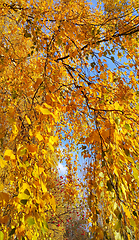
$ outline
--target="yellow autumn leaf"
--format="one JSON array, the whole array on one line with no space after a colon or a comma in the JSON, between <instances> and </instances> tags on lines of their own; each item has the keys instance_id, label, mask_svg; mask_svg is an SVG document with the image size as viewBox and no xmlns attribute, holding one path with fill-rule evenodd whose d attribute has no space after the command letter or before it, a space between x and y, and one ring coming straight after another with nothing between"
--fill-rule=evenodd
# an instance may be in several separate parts
<instances>
[{"instance_id":1,"label":"yellow autumn leaf","mask_svg":"<svg viewBox=\"0 0 139 240\"><path fill-rule=\"evenodd\" d=\"M24 199L28 200L30 197L30 195L23 192L24 193L19 193L18 196L19 199Z\"/></svg>"},{"instance_id":2,"label":"yellow autumn leaf","mask_svg":"<svg viewBox=\"0 0 139 240\"><path fill-rule=\"evenodd\" d=\"M0 204L1 202L4 206L7 202L8 204L9 198L9 194L4 192L0 192Z\"/></svg>"},{"instance_id":3,"label":"yellow autumn leaf","mask_svg":"<svg viewBox=\"0 0 139 240\"><path fill-rule=\"evenodd\" d=\"M123 204L123 209L125 213L128 218L131 218L131 215L128 207Z\"/></svg>"},{"instance_id":4,"label":"yellow autumn leaf","mask_svg":"<svg viewBox=\"0 0 139 240\"><path fill-rule=\"evenodd\" d=\"M47 109L42 107L41 107L39 108L41 112L45 115L48 115L52 113Z\"/></svg>"},{"instance_id":5,"label":"yellow autumn leaf","mask_svg":"<svg viewBox=\"0 0 139 240\"><path fill-rule=\"evenodd\" d=\"M51 136L49 139L50 144L52 144L52 145L56 142L58 141L58 137L56 136Z\"/></svg>"},{"instance_id":6,"label":"yellow autumn leaf","mask_svg":"<svg viewBox=\"0 0 139 240\"><path fill-rule=\"evenodd\" d=\"M41 136L40 132L37 132L35 136L36 136L36 138L40 141L44 140L43 139L42 134Z\"/></svg>"},{"instance_id":7,"label":"yellow autumn leaf","mask_svg":"<svg viewBox=\"0 0 139 240\"><path fill-rule=\"evenodd\" d=\"M31 138L33 135L32 131L31 130L30 128L29 130L29 134Z\"/></svg>"},{"instance_id":8,"label":"yellow autumn leaf","mask_svg":"<svg viewBox=\"0 0 139 240\"><path fill-rule=\"evenodd\" d=\"M127 199L126 196L126 191L125 187L121 182L121 188L123 193L125 197L125 199Z\"/></svg>"},{"instance_id":9,"label":"yellow autumn leaf","mask_svg":"<svg viewBox=\"0 0 139 240\"><path fill-rule=\"evenodd\" d=\"M36 82L35 82L33 86L35 90L36 89L37 89L42 82L42 78L38 78Z\"/></svg>"},{"instance_id":10,"label":"yellow autumn leaf","mask_svg":"<svg viewBox=\"0 0 139 240\"><path fill-rule=\"evenodd\" d=\"M50 142L48 143L47 143L50 149L54 152L54 148Z\"/></svg>"},{"instance_id":11,"label":"yellow autumn leaf","mask_svg":"<svg viewBox=\"0 0 139 240\"><path fill-rule=\"evenodd\" d=\"M44 104L46 108L51 108L53 107L45 103Z\"/></svg>"},{"instance_id":12,"label":"yellow autumn leaf","mask_svg":"<svg viewBox=\"0 0 139 240\"><path fill-rule=\"evenodd\" d=\"M15 110L14 107L10 106L9 109L8 113L11 119L12 118L14 117Z\"/></svg>"},{"instance_id":13,"label":"yellow autumn leaf","mask_svg":"<svg viewBox=\"0 0 139 240\"><path fill-rule=\"evenodd\" d=\"M103 240L104 234L103 235L103 230L100 228L99 227L96 231L98 235L99 239L99 240Z\"/></svg>"},{"instance_id":14,"label":"yellow autumn leaf","mask_svg":"<svg viewBox=\"0 0 139 240\"><path fill-rule=\"evenodd\" d=\"M119 177L118 170L117 172L117 167L114 166L114 173L115 173L117 177Z\"/></svg>"},{"instance_id":15,"label":"yellow autumn leaf","mask_svg":"<svg viewBox=\"0 0 139 240\"><path fill-rule=\"evenodd\" d=\"M45 194L47 191L47 189L44 183L41 181L42 192L43 191Z\"/></svg>"},{"instance_id":16,"label":"yellow autumn leaf","mask_svg":"<svg viewBox=\"0 0 139 240\"><path fill-rule=\"evenodd\" d=\"M18 133L18 129L15 123L12 128L12 131L14 135L17 135Z\"/></svg>"},{"instance_id":17,"label":"yellow autumn leaf","mask_svg":"<svg viewBox=\"0 0 139 240\"><path fill-rule=\"evenodd\" d=\"M37 150L37 145L31 144L33 145L28 145L28 147L27 147L30 153L31 152L33 154L35 154Z\"/></svg>"},{"instance_id":18,"label":"yellow autumn leaf","mask_svg":"<svg viewBox=\"0 0 139 240\"><path fill-rule=\"evenodd\" d=\"M51 194L50 197L51 197L50 200L50 204L54 212L56 209L56 205L54 196Z\"/></svg>"},{"instance_id":19,"label":"yellow autumn leaf","mask_svg":"<svg viewBox=\"0 0 139 240\"><path fill-rule=\"evenodd\" d=\"M24 146L22 144L18 144L17 147L17 152L21 150L20 149Z\"/></svg>"},{"instance_id":20,"label":"yellow autumn leaf","mask_svg":"<svg viewBox=\"0 0 139 240\"><path fill-rule=\"evenodd\" d=\"M118 102L114 102L116 103L114 104L115 110L118 110L119 109L119 105Z\"/></svg>"},{"instance_id":21,"label":"yellow autumn leaf","mask_svg":"<svg viewBox=\"0 0 139 240\"><path fill-rule=\"evenodd\" d=\"M31 122L28 116L26 115L25 117L28 124L31 125Z\"/></svg>"},{"instance_id":22,"label":"yellow autumn leaf","mask_svg":"<svg viewBox=\"0 0 139 240\"><path fill-rule=\"evenodd\" d=\"M21 199L29 199L30 198L30 194L31 192L29 184L25 182L24 181L21 185L20 189L19 187L19 191L18 198Z\"/></svg>"},{"instance_id":23,"label":"yellow autumn leaf","mask_svg":"<svg viewBox=\"0 0 139 240\"><path fill-rule=\"evenodd\" d=\"M47 129L49 133L51 132L51 128L47 123L46 125Z\"/></svg>"},{"instance_id":24,"label":"yellow autumn leaf","mask_svg":"<svg viewBox=\"0 0 139 240\"><path fill-rule=\"evenodd\" d=\"M53 137L52 135L49 139L49 142L52 146L54 144Z\"/></svg>"},{"instance_id":25,"label":"yellow autumn leaf","mask_svg":"<svg viewBox=\"0 0 139 240\"><path fill-rule=\"evenodd\" d=\"M42 154L46 155L47 153L48 152L44 149L42 149Z\"/></svg>"},{"instance_id":26,"label":"yellow autumn leaf","mask_svg":"<svg viewBox=\"0 0 139 240\"><path fill-rule=\"evenodd\" d=\"M137 182L139 182L139 171L135 168L137 167L132 167L133 175Z\"/></svg>"},{"instance_id":27,"label":"yellow autumn leaf","mask_svg":"<svg viewBox=\"0 0 139 240\"><path fill-rule=\"evenodd\" d=\"M44 172L44 168L43 167L39 167L38 170L38 171L41 175L42 172Z\"/></svg>"},{"instance_id":28,"label":"yellow autumn leaf","mask_svg":"<svg viewBox=\"0 0 139 240\"><path fill-rule=\"evenodd\" d=\"M133 226L136 230L136 223L133 218L130 218L129 221L132 227Z\"/></svg>"},{"instance_id":29,"label":"yellow autumn leaf","mask_svg":"<svg viewBox=\"0 0 139 240\"><path fill-rule=\"evenodd\" d=\"M22 191L24 191L26 189L30 190L30 188L29 184L24 182L22 185L23 186L19 189Z\"/></svg>"},{"instance_id":30,"label":"yellow autumn leaf","mask_svg":"<svg viewBox=\"0 0 139 240\"><path fill-rule=\"evenodd\" d=\"M45 192L42 197L42 200L45 200L45 203L48 205L50 201L50 194L47 192Z\"/></svg>"},{"instance_id":31,"label":"yellow autumn leaf","mask_svg":"<svg viewBox=\"0 0 139 240\"><path fill-rule=\"evenodd\" d=\"M0 183L0 190L1 192L4 188L4 187L3 183Z\"/></svg>"},{"instance_id":32,"label":"yellow autumn leaf","mask_svg":"<svg viewBox=\"0 0 139 240\"><path fill-rule=\"evenodd\" d=\"M39 172L39 168L37 164L35 162L35 164L32 174L34 177L39 179L39 175L42 173L40 173L41 169ZM40 183L39 184L40 186Z\"/></svg>"},{"instance_id":33,"label":"yellow autumn leaf","mask_svg":"<svg viewBox=\"0 0 139 240\"><path fill-rule=\"evenodd\" d=\"M14 155L12 150L8 149L7 149L4 154L4 158L7 160L12 159L10 160L15 160L15 155Z\"/></svg>"},{"instance_id":34,"label":"yellow autumn leaf","mask_svg":"<svg viewBox=\"0 0 139 240\"><path fill-rule=\"evenodd\" d=\"M0 223L3 224L7 224L9 220L9 216L7 215L6 215L2 217L1 215L0 219ZM0 240L4 239L3 238L2 239L0 234Z\"/></svg>"},{"instance_id":35,"label":"yellow autumn leaf","mask_svg":"<svg viewBox=\"0 0 139 240\"><path fill-rule=\"evenodd\" d=\"M37 107L36 105L36 109L40 111L42 114L47 115L52 115L55 120L56 118L57 117L46 108L44 108L38 105Z\"/></svg>"},{"instance_id":36,"label":"yellow autumn leaf","mask_svg":"<svg viewBox=\"0 0 139 240\"><path fill-rule=\"evenodd\" d=\"M3 159L1 155L0 157L0 167L3 168L7 165L7 162L4 160Z\"/></svg>"},{"instance_id":37,"label":"yellow autumn leaf","mask_svg":"<svg viewBox=\"0 0 139 240\"><path fill-rule=\"evenodd\" d=\"M111 71L108 71L109 79L110 82L114 81L113 80L113 75Z\"/></svg>"}]
</instances>

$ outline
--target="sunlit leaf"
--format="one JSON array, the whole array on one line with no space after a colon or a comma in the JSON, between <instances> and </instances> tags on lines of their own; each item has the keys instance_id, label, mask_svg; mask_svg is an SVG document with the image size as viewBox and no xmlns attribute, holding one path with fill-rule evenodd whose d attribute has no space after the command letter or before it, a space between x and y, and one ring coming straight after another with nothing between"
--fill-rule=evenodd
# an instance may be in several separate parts
<instances>
[{"instance_id":1,"label":"sunlit leaf","mask_svg":"<svg viewBox=\"0 0 139 240\"><path fill-rule=\"evenodd\" d=\"M41 107L39 108L41 112L45 115L48 115L52 113L46 108Z\"/></svg>"},{"instance_id":2,"label":"sunlit leaf","mask_svg":"<svg viewBox=\"0 0 139 240\"><path fill-rule=\"evenodd\" d=\"M131 215L128 207L126 207L123 203L123 209L125 213L128 218L131 218Z\"/></svg>"},{"instance_id":3,"label":"sunlit leaf","mask_svg":"<svg viewBox=\"0 0 139 240\"><path fill-rule=\"evenodd\" d=\"M43 139L42 135L38 132L36 134L36 138L40 141L44 140Z\"/></svg>"},{"instance_id":4,"label":"sunlit leaf","mask_svg":"<svg viewBox=\"0 0 139 240\"><path fill-rule=\"evenodd\" d=\"M26 116L26 120L29 125L31 124L31 122L28 116L26 114L25 118Z\"/></svg>"}]
</instances>

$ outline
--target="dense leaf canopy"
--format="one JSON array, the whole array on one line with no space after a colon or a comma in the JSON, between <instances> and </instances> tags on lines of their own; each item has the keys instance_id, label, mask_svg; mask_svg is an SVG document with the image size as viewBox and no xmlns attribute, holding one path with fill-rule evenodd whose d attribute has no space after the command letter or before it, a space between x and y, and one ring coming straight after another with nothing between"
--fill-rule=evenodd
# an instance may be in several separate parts
<instances>
[{"instance_id":1,"label":"dense leaf canopy","mask_svg":"<svg viewBox=\"0 0 139 240\"><path fill-rule=\"evenodd\" d=\"M63 206L67 203L77 207L81 200L86 206L85 212L89 225L89 229L92 239L139 239L139 218L138 214L139 204L139 162L138 158L139 150L139 92L138 87L139 67L139 45L138 41L139 23L139 4L137 0L100 0L95 7L83 0L62 0L58 1L32 0L1 0L0 5L0 135L1 144L0 167L0 239L14 239L15 235L19 239L49 239L48 223L53 216L58 216L57 199L62 196ZM63 196L57 189L56 181L58 181L57 164L64 159L68 170L63 186ZM77 153L79 147L84 159L83 167L83 180L79 183L77 171L79 162ZM63 156L60 149L63 142L65 147Z\"/></svg>"}]
</instances>

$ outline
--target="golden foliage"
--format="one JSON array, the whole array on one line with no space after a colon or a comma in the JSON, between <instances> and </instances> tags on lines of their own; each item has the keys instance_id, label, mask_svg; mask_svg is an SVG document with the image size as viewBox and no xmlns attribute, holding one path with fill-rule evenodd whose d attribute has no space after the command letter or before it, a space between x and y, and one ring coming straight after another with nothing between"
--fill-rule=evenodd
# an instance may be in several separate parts
<instances>
[{"instance_id":1,"label":"golden foliage","mask_svg":"<svg viewBox=\"0 0 139 240\"><path fill-rule=\"evenodd\" d=\"M84 0L39 1L33 0L28 1L24 0L1 0L0 7L0 102L0 138L1 142L0 169L0 220L1 224L0 239L14 239L14 235L21 239L45 239L49 237L47 223L53 214L57 214L56 202L53 191L54 183L58 176L56 171L59 160L65 159L68 170L64 187L66 194L63 201L68 201L76 204L80 186L83 186L87 200L82 195L82 199L87 205L86 214L91 225L90 230L94 239L100 239L111 236L117 239L131 239L133 235L136 240L139 235L138 227L139 223L138 213L139 205L139 164L138 160L139 148L138 144L139 104L138 78L139 74L138 34L139 29L138 8L138 1L115 1L101 0L97 2L97 6L93 8ZM78 159L74 153L81 146L81 152L84 159L84 182L79 185L77 179ZM59 151L60 144L65 140L64 157Z\"/></svg>"}]
</instances>

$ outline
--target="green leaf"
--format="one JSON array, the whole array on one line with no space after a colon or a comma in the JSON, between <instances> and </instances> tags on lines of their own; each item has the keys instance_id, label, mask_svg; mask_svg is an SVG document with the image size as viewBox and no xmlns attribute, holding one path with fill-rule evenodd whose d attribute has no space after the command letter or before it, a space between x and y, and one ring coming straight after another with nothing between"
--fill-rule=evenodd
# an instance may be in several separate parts
<instances>
[{"instance_id":1,"label":"green leaf","mask_svg":"<svg viewBox=\"0 0 139 240\"><path fill-rule=\"evenodd\" d=\"M87 147L82 145L82 150L87 149L85 148Z\"/></svg>"},{"instance_id":2,"label":"green leaf","mask_svg":"<svg viewBox=\"0 0 139 240\"><path fill-rule=\"evenodd\" d=\"M133 215L137 217L138 216L136 212L137 211L133 211Z\"/></svg>"},{"instance_id":3,"label":"green leaf","mask_svg":"<svg viewBox=\"0 0 139 240\"><path fill-rule=\"evenodd\" d=\"M109 181L111 180L107 181L107 189L108 191L112 191L113 189L112 184L111 186L111 181Z\"/></svg>"},{"instance_id":4,"label":"green leaf","mask_svg":"<svg viewBox=\"0 0 139 240\"><path fill-rule=\"evenodd\" d=\"M95 63L95 62L93 62L90 64L93 69L96 64Z\"/></svg>"},{"instance_id":5,"label":"green leaf","mask_svg":"<svg viewBox=\"0 0 139 240\"><path fill-rule=\"evenodd\" d=\"M127 149L123 150L125 151L126 156L130 156L130 151Z\"/></svg>"},{"instance_id":6,"label":"green leaf","mask_svg":"<svg viewBox=\"0 0 139 240\"><path fill-rule=\"evenodd\" d=\"M30 195L30 193L28 189L27 189L23 192L27 195Z\"/></svg>"},{"instance_id":7,"label":"green leaf","mask_svg":"<svg viewBox=\"0 0 139 240\"><path fill-rule=\"evenodd\" d=\"M31 34L26 31L25 30L24 37L29 38L31 38Z\"/></svg>"},{"instance_id":8,"label":"green leaf","mask_svg":"<svg viewBox=\"0 0 139 240\"><path fill-rule=\"evenodd\" d=\"M12 92L12 98L15 99L16 99L18 95L14 89Z\"/></svg>"},{"instance_id":9,"label":"green leaf","mask_svg":"<svg viewBox=\"0 0 139 240\"><path fill-rule=\"evenodd\" d=\"M118 219L121 220L122 216L122 215L119 209L117 207L114 211L115 214Z\"/></svg>"},{"instance_id":10,"label":"green leaf","mask_svg":"<svg viewBox=\"0 0 139 240\"><path fill-rule=\"evenodd\" d=\"M111 56L111 59L114 64L115 60L113 56Z\"/></svg>"},{"instance_id":11,"label":"green leaf","mask_svg":"<svg viewBox=\"0 0 139 240\"><path fill-rule=\"evenodd\" d=\"M14 228L10 231L9 236L13 235L15 233L16 227Z\"/></svg>"},{"instance_id":12,"label":"green leaf","mask_svg":"<svg viewBox=\"0 0 139 240\"><path fill-rule=\"evenodd\" d=\"M19 156L22 156L26 154L27 153L27 149L25 148L23 149L21 149L19 154L21 155Z\"/></svg>"},{"instance_id":13,"label":"green leaf","mask_svg":"<svg viewBox=\"0 0 139 240\"><path fill-rule=\"evenodd\" d=\"M4 239L4 235L2 231L0 231L0 240L3 240Z\"/></svg>"},{"instance_id":14,"label":"green leaf","mask_svg":"<svg viewBox=\"0 0 139 240\"><path fill-rule=\"evenodd\" d=\"M59 38L57 41L57 45L60 46L62 42L63 41Z\"/></svg>"},{"instance_id":15,"label":"green leaf","mask_svg":"<svg viewBox=\"0 0 139 240\"><path fill-rule=\"evenodd\" d=\"M103 160L105 156L105 153L106 152L102 151L102 156Z\"/></svg>"},{"instance_id":16,"label":"green leaf","mask_svg":"<svg viewBox=\"0 0 139 240\"><path fill-rule=\"evenodd\" d=\"M118 118L115 118L115 122L118 126L120 123L120 118L116 117Z\"/></svg>"},{"instance_id":17,"label":"green leaf","mask_svg":"<svg viewBox=\"0 0 139 240\"><path fill-rule=\"evenodd\" d=\"M27 221L29 226L31 226L35 224L34 218L30 217L27 219Z\"/></svg>"},{"instance_id":18,"label":"green leaf","mask_svg":"<svg viewBox=\"0 0 139 240\"><path fill-rule=\"evenodd\" d=\"M27 160L25 163L25 164L27 167L31 165L30 164Z\"/></svg>"},{"instance_id":19,"label":"green leaf","mask_svg":"<svg viewBox=\"0 0 139 240\"><path fill-rule=\"evenodd\" d=\"M139 171L139 165L137 164L136 163L136 167Z\"/></svg>"},{"instance_id":20,"label":"green leaf","mask_svg":"<svg viewBox=\"0 0 139 240\"><path fill-rule=\"evenodd\" d=\"M130 217L129 221L131 225L131 226L136 227L136 223L135 223L134 219L131 219Z\"/></svg>"},{"instance_id":21,"label":"green leaf","mask_svg":"<svg viewBox=\"0 0 139 240\"><path fill-rule=\"evenodd\" d=\"M24 205L26 205L26 204L28 200L27 199L23 199L19 201Z\"/></svg>"},{"instance_id":22,"label":"green leaf","mask_svg":"<svg viewBox=\"0 0 139 240\"><path fill-rule=\"evenodd\" d=\"M95 34L95 28L92 28L91 33L94 37Z\"/></svg>"},{"instance_id":23,"label":"green leaf","mask_svg":"<svg viewBox=\"0 0 139 240\"><path fill-rule=\"evenodd\" d=\"M102 167L106 166L105 165L105 161L103 159L102 161Z\"/></svg>"},{"instance_id":24,"label":"green leaf","mask_svg":"<svg viewBox=\"0 0 139 240\"><path fill-rule=\"evenodd\" d=\"M118 221L115 226L115 230L119 230L121 227L121 221Z\"/></svg>"},{"instance_id":25,"label":"green leaf","mask_svg":"<svg viewBox=\"0 0 139 240\"><path fill-rule=\"evenodd\" d=\"M122 216L121 212L120 214L119 212L118 219L121 220Z\"/></svg>"},{"instance_id":26,"label":"green leaf","mask_svg":"<svg viewBox=\"0 0 139 240\"><path fill-rule=\"evenodd\" d=\"M121 48L122 50L126 50L125 49L122 45Z\"/></svg>"},{"instance_id":27,"label":"green leaf","mask_svg":"<svg viewBox=\"0 0 139 240\"><path fill-rule=\"evenodd\" d=\"M48 228L48 225L46 221L45 222L45 219L43 223L46 228Z\"/></svg>"},{"instance_id":28,"label":"green leaf","mask_svg":"<svg viewBox=\"0 0 139 240\"><path fill-rule=\"evenodd\" d=\"M125 129L130 130L130 125L129 124L125 124L124 127Z\"/></svg>"},{"instance_id":29,"label":"green leaf","mask_svg":"<svg viewBox=\"0 0 139 240\"><path fill-rule=\"evenodd\" d=\"M105 56L107 56L107 51L104 51L103 56L107 57Z\"/></svg>"},{"instance_id":30,"label":"green leaf","mask_svg":"<svg viewBox=\"0 0 139 240\"><path fill-rule=\"evenodd\" d=\"M109 218L107 218L106 221L106 223L109 223Z\"/></svg>"}]
</instances>

